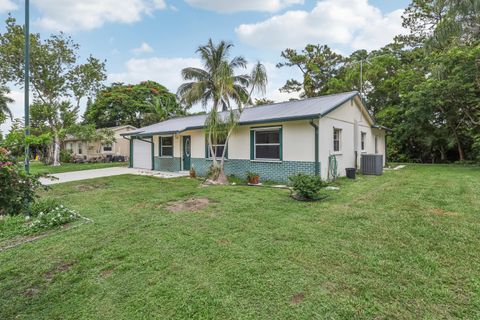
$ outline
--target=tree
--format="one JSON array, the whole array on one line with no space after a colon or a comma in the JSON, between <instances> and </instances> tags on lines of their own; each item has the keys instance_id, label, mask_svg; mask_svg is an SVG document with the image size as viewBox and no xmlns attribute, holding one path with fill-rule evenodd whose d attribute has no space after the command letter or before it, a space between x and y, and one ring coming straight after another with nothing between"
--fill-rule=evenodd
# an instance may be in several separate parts
<instances>
[{"instance_id":1,"label":"tree","mask_svg":"<svg viewBox=\"0 0 480 320\"><path fill-rule=\"evenodd\" d=\"M169 92L167 88L153 81L146 81L135 85L115 83L99 92L94 102L87 104L87 108L84 116L85 123L94 124L99 128L106 127L112 127L120 125L132 125L138 127L146 126L169 118L175 116L184 115L186 110L177 102L175 94Z\"/></svg>"},{"instance_id":2,"label":"tree","mask_svg":"<svg viewBox=\"0 0 480 320\"><path fill-rule=\"evenodd\" d=\"M181 102L189 106L200 102L206 108L211 101L213 105L209 112L205 123L208 146L213 162L211 169L210 180L214 183L228 183L224 171L224 161L229 139L240 118L244 105L252 105L252 95L255 91L264 92L266 87L267 79L265 68L259 61L254 67L250 74L236 74L236 69L246 69L247 62L243 57L239 56L230 59L230 52L233 47L232 44L222 41L216 45L210 39L206 45L200 46L197 50L204 64L204 69L190 67L182 70L182 76L186 82L179 87L177 94L180 98ZM225 146L219 156L215 147L220 142L224 142ZM236 110L231 102L235 102ZM220 163L216 160L220 157ZM225 112L220 112L220 108Z\"/></svg>"},{"instance_id":3,"label":"tree","mask_svg":"<svg viewBox=\"0 0 480 320\"><path fill-rule=\"evenodd\" d=\"M13 116L11 111L8 106L8 104L13 102L13 99L10 98L6 95L9 93L9 89L7 87L3 86L0 85L0 124L4 122L7 118L8 117L13 120Z\"/></svg>"},{"instance_id":4,"label":"tree","mask_svg":"<svg viewBox=\"0 0 480 320\"><path fill-rule=\"evenodd\" d=\"M31 55L30 60L30 76L32 89L34 96L34 104L41 105L45 114L46 124L52 133L52 157L51 162L55 165L60 165L60 152L61 138L65 122L61 117L78 110L81 99L91 97L99 87L101 82L105 79L105 63L91 57L83 64L78 64L79 57L77 52L80 47L72 39L64 34L52 35L46 39L42 40L39 34L33 33L30 38ZM24 56L23 45L25 40L23 27L17 24L14 18L8 17L6 21L6 32L0 35L0 60L3 64L0 68L0 78L10 81L21 87L24 79ZM71 107L69 102L72 97L76 102L76 106Z\"/></svg>"},{"instance_id":5,"label":"tree","mask_svg":"<svg viewBox=\"0 0 480 320\"><path fill-rule=\"evenodd\" d=\"M262 99L255 99L255 105L258 106L263 105L267 105L275 103L275 101L265 98L260 98Z\"/></svg>"},{"instance_id":6,"label":"tree","mask_svg":"<svg viewBox=\"0 0 480 320\"><path fill-rule=\"evenodd\" d=\"M278 68L287 67L296 67L303 73L303 83L293 79L288 80L284 86L280 90L287 93L298 92L303 97L312 97L324 94L328 81L336 76L340 67L344 64L344 59L341 55L334 52L326 45L314 45L308 44L300 53L293 49L287 49L281 52L281 57L287 61L276 64Z\"/></svg>"}]
</instances>

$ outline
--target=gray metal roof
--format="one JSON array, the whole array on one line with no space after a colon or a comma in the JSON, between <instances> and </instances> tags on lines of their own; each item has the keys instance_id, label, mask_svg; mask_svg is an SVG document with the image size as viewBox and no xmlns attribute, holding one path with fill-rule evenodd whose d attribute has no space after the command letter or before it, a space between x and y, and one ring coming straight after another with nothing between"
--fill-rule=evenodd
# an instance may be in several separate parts
<instances>
[{"instance_id":1,"label":"gray metal roof","mask_svg":"<svg viewBox=\"0 0 480 320\"><path fill-rule=\"evenodd\" d=\"M310 119L323 116L354 97L360 94L356 91L350 92L291 101L272 104L248 108L245 108L240 117L239 124L248 124L306 119ZM207 115L197 115L171 119L123 134L125 136L147 136L155 134L171 134L193 129L203 128Z\"/></svg>"}]
</instances>

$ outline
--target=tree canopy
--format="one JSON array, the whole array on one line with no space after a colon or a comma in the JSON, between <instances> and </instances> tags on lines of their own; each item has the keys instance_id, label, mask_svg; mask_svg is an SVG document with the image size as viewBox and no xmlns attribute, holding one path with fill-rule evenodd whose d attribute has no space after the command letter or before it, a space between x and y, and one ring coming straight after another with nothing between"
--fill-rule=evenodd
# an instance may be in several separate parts
<instances>
[{"instance_id":1,"label":"tree canopy","mask_svg":"<svg viewBox=\"0 0 480 320\"><path fill-rule=\"evenodd\" d=\"M97 95L95 101L88 103L84 116L85 123L92 124L99 128L108 127L112 127L120 125L132 125L136 127L143 127L169 118L174 116L185 115L186 109L177 102L175 94L171 93L163 86L153 81L146 81L135 85L119 83L115 83L101 90Z\"/></svg>"}]
</instances>

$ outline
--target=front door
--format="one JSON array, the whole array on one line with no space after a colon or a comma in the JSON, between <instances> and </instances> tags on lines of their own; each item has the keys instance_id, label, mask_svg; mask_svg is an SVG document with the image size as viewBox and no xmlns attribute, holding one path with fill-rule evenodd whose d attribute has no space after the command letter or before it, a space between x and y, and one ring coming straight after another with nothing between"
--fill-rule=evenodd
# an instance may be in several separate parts
<instances>
[{"instance_id":1,"label":"front door","mask_svg":"<svg viewBox=\"0 0 480 320\"><path fill-rule=\"evenodd\" d=\"M191 166L191 137L189 136L183 136L183 170L190 170Z\"/></svg>"}]
</instances>

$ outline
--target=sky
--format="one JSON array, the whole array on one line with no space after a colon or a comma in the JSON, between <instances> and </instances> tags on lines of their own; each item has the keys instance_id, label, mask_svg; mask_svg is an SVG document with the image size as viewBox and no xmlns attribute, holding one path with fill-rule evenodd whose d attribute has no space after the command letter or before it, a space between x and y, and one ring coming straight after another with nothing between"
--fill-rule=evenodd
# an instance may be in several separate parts
<instances>
[{"instance_id":1,"label":"sky","mask_svg":"<svg viewBox=\"0 0 480 320\"><path fill-rule=\"evenodd\" d=\"M214 41L227 40L235 45L231 56L242 55L252 64L259 60L266 65L269 79L266 98L276 101L288 100L291 96L278 90L290 78L300 79L299 71L292 68L279 69L274 66L281 61L280 54L284 48L302 49L307 44L327 44L337 52L346 55L358 49L374 50L388 44L395 35L407 32L401 26L401 13L410 4L408 0L106 0L31 0L31 32L40 33L43 37L63 31L71 35L80 46L80 55L83 60L90 55L106 60L108 79L106 84L114 82L136 83L146 80L155 80L174 92L182 82L180 74L182 68L202 65L194 51L211 37ZM24 0L0 0L0 20L4 21L10 12L20 24L24 22ZM23 92L17 88L12 88L11 96L15 101L10 107L16 117L23 117ZM11 125L7 122L1 126L0 130L5 133ZM0 32L4 32L4 22L0 26Z\"/></svg>"}]
</instances>

